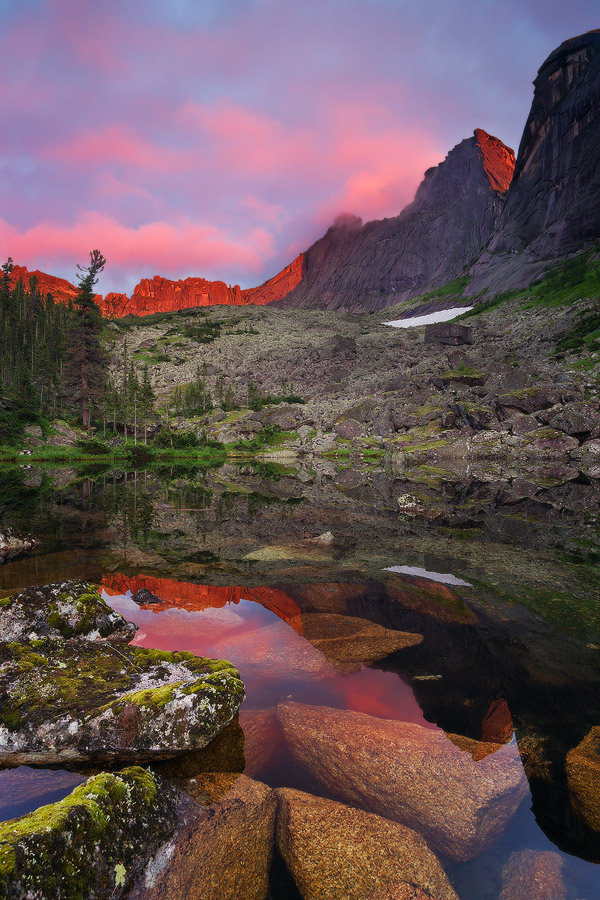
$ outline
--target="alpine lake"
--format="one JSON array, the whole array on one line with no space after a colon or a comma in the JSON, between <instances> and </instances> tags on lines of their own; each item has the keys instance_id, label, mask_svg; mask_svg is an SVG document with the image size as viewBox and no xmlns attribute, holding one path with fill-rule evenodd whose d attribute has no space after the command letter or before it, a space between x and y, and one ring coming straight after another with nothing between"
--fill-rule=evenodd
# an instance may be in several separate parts
<instances>
[{"instance_id":1,"label":"alpine lake","mask_svg":"<svg viewBox=\"0 0 600 900\"><path fill-rule=\"evenodd\" d=\"M429 844L460 900L516 900L519 896L591 900L600 899L600 482L558 465L514 472L509 467L445 470L425 466L395 472L377 462L341 465L333 460L306 458L292 468L254 461L212 469L184 462L139 472L97 468L4 467L0 472L0 524L29 533L41 542L35 551L0 566L0 598L33 586L80 578L97 586L108 604L139 627L134 645L228 659L239 669L247 694L238 717L198 773L178 770L177 759L158 772L173 781L211 775L211 790L194 798L205 805L221 804L239 777L303 792L318 800L288 809L299 848L299 866L327 885L347 855L348 865L377 866L385 839L394 843L390 823L405 823ZM21 766L0 771L0 819L5 822L65 796L90 773ZM275 833L268 849L270 900L304 897L308 881L286 866ZM327 832L329 800L374 816L367 827L344 830L343 817ZM135 603L131 596L145 588L161 602ZM539 880L541 893L518 893L529 877ZM475 825L464 824L472 805ZM324 802L322 818L310 819Z\"/></svg>"}]
</instances>

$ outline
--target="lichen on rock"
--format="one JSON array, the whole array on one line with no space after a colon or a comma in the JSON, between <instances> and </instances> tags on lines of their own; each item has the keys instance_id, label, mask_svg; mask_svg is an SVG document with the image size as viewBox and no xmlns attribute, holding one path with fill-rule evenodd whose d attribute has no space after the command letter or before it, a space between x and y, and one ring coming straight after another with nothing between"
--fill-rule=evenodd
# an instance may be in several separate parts
<instances>
[{"instance_id":1,"label":"lichen on rock","mask_svg":"<svg viewBox=\"0 0 600 900\"><path fill-rule=\"evenodd\" d=\"M10 639L0 643L0 762L11 764L51 764L89 760L101 761L159 759L206 747L234 717L246 694L238 672L229 661L203 658L186 652L172 652L133 647L122 643L122 634L132 635L134 627L109 609L92 587L79 581L22 591L0 609L0 628ZM99 631L107 632L107 639L99 639Z\"/></svg>"},{"instance_id":2,"label":"lichen on rock","mask_svg":"<svg viewBox=\"0 0 600 900\"><path fill-rule=\"evenodd\" d=\"M92 585L82 581L69 581L41 586L32 586L10 597L0 610L0 632L3 641L29 641L45 637L101 639L129 642L137 630L136 626L111 609Z\"/></svg>"}]
</instances>

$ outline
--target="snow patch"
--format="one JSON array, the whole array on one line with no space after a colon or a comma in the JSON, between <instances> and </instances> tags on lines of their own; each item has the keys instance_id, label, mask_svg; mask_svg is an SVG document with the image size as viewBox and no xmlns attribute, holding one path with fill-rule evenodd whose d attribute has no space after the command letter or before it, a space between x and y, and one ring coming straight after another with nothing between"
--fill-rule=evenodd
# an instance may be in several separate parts
<instances>
[{"instance_id":1,"label":"snow patch","mask_svg":"<svg viewBox=\"0 0 600 900\"><path fill-rule=\"evenodd\" d=\"M416 317L394 320L381 323L382 324L400 328L416 327L429 324L434 324L440 322L450 321L459 315L473 309L473 306L459 307L449 309L438 310L428 314Z\"/></svg>"}]
</instances>

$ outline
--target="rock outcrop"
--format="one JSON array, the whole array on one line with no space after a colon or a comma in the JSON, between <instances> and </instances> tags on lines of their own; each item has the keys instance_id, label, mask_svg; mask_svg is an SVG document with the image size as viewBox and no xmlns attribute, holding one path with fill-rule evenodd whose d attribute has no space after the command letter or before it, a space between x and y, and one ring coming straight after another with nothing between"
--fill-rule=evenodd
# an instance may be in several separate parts
<instances>
[{"instance_id":1,"label":"rock outcrop","mask_svg":"<svg viewBox=\"0 0 600 900\"><path fill-rule=\"evenodd\" d=\"M122 642L135 633L135 627L110 610L91 586L82 582L68 582L29 590L1 602L0 611L0 755L1 764L60 764L65 762L161 759L205 747L232 721L245 695L238 671L227 661L129 646Z\"/></svg>"},{"instance_id":2,"label":"rock outcrop","mask_svg":"<svg viewBox=\"0 0 600 900\"><path fill-rule=\"evenodd\" d=\"M397 217L364 223L358 218L347 214L339 217L325 235L306 251L302 281L281 303L286 307L299 307L358 310L374 310L394 303L415 292L443 284L458 276L483 248L491 236L504 206L506 192L511 181L514 164L514 152L499 140L478 128L473 136L454 147L443 162L427 171L413 201Z\"/></svg>"},{"instance_id":3,"label":"rock outcrop","mask_svg":"<svg viewBox=\"0 0 600 900\"><path fill-rule=\"evenodd\" d=\"M540 68L534 83L534 97L519 149L512 183L507 195L505 207L489 244L474 268L470 292L476 294L485 289L495 292L525 286L554 262L596 243L600 237L600 168L598 164L598 148L600 144L600 29L566 41L553 51Z\"/></svg>"},{"instance_id":4,"label":"rock outcrop","mask_svg":"<svg viewBox=\"0 0 600 900\"><path fill-rule=\"evenodd\" d=\"M424 896L441 900L458 900L438 859L420 836L409 828L378 816L296 790L278 788L277 841L279 850L300 891L304 900L365 900L379 887L391 882L426 892Z\"/></svg>"},{"instance_id":5,"label":"rock outcrop","mask_svg":"<svg viewBox=\"0 0 600 900\"><path fill-rule=\"evenodd\" d=\"M24 817L0 825L0 895L11 900L28 900L42 897L46 900L63 900L67 897L85 900L102 897L121 898L142 870L147 860L172 833L177 823L177 790L142 768L133 767L116 774L102 773L91 778L60 802L43 807Z\"/></svg>"},{"instance_id":6,"label":"rock outcrop","mask_svg":"<svg viewBox=\"0 0 600 900\"><path fill-rule=\"evenodd\" d=\"M329 793L352 805L363 807L408 826L424 836L431 848L454 860L468 860L486 851L501 835L527 790L525 777L518 752L514 746L499 747L477 763L471 756L477 742L469 741L469 752L459 749L442 733L411 723L385 720L354 712L290 703L278 706L278 714L291 755Z\"/></svg>"}]
</instances>

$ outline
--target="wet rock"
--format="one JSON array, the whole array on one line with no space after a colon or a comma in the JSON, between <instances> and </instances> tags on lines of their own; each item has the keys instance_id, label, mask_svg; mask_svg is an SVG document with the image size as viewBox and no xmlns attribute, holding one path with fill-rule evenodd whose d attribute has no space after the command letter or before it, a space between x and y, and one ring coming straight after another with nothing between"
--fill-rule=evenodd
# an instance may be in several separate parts
<instances>
[{"instance_id":1,"label":"wet rock","mask_svg":"<svg viewBox=\"0 0 600 900\"><path fill-rule=\"evenodd\" d=\"M600 725L592 728L580 744L569 751L566 757L566 770L568 787L572 805L577 815L584 820L589 827L600 833Z\"/></svg>"},{"instance_id":2,"label":"wet rock","mask_svg":"<svg viewBox=\"0 0 600 900\"><path fill-rule=\"evenodd\" d=\"M0 895L15 900L29 900L42 897L46 900L62 900L66 897L76 897L85 900L102 897L121 898L142 870L148 858L172 833L176 825L178 791L138 766L115 774L103 773L91 778L60 802L43 807L26 816L0 825Z\"/></svg>"},{"instance_id":3,"label":"wet rock","mask_svg":"<svg viewBox=\"0 0 600 900\"><path fill-rule=\"evenodd\" d=\"M517 853L513 853L503 871L504 883L499 900L547 900L566 900L567 891L561 875L562 863L561 857L556 852L537 852L528 850Z\"/></svg>"},{"instance_id":4,"label":"wet rock","mask_svg":"<svg viewBox=\"0 0 600 900\"><path fill-rule=\"evenodd\" d=\"M370 665L398 650L418 644L423 641L423 635L387 629L368 620L349 616L316 613L302 615L302 634L311 644L323 653L336 669L347 672L357 671L364 665Z\"/></svg>"},{"instance_id":5,"label":"wet rock","mask_svg":"<svg viewBox=\"0 0 600 900\"><path fill-rule=\"evenodd\" d=\"M151 604L159 604L163 602L159 597L146 588L141 588L134 593L131 598L134 602L140 605Z\"/></svg>"},{"instance_id":6,"label":"wet rock","mask_svg":"<svg viewBox=\"0 0 600 900\"><path fill-rule=\"evenodd\" d=\"M0 533L0 564L8 561L25 553L29 552L39 546L41 542L35 538L29 535L20 534L12 529L6 529Z\"/></svg>"},{"instance_id":7,"label":"wet rock","mask_svg":"<svg viewBox=\"0 0 600 900\"><path fill-rule=\"evenodd\" d=\"M297 763L311 774L328 792L353 805L362 806L400 822L421 833L433 849L455 860L467 860L481 854L500 837L527 790L527 784L517 749L511 745L500 748L477 763L473 758L474 746L467 753L457 747L442 733L411 723L385 720L350 711L286 703L278 707L278 714L290 752Z\"/></svg>"},{"instance_id":8,"label":"wet rock","mask_svg":"<svg viewBox=\"0 0 600 900\"><path fill-rule=\"evenodd\" d=\"M137 631L137 627L112 610L89 583L80 581L68 581L42 586L33 586L0 602L0 635L3 641L29 641L45 637L62 638L80 637L92 640L101 638L115 642L131 640Z\"/></svg>"},{"instance_id":9,"label":"wet rock","mask_svg":"<svg viewBox=\"0 0 600 900\"><path fill-rule=\"evenodd\" d=\"M276 801L274 791L260 783L240 775L218 801L207 807L206 780L187 786L204 807L190 801L179 825L169 842L160 849L128 896L129 900L173 900L180 897L195 900L266 900L268 892L268 873L273 850ZM227 786L227 781L221 778L220 787ZM209 788L209 792L218 787L216 783Z\"/></svg>"},{"instance_id":10,"label":"wet rock","mask_svg":"<svg viewBox=\"0 0 600 900\"><path fill-rule=\"evenodd\" d=\"M292 789L277 789L277 845L288 868L305 900L362 900L371 896L374 890L391 882L413 889L423 889L425 896L444 900L457 900L456 895L446 876L438 859L421 837L409 828L376 815Z\"/></svg>"},{"instance_id":11,"label":"wet rock","mask_svg":"<svg viewBox=\"0 0 600 900\"><path fill-rule=\"evenodd\" d=\"M228 636L216 645L217 653L222 646L223 653L246 659L246 669L273 677L303 678L310 677L315 678L331 676L335 670L325 657L308 642L294 633L287 623L279 621L260 629L258 633L244 633Z\"/></svg>"}]
</instances>

